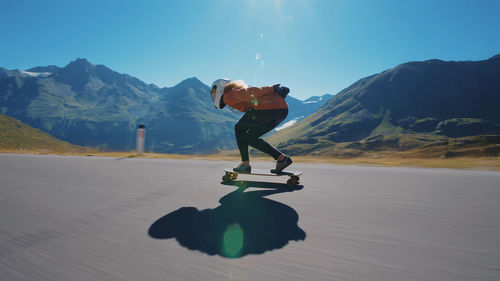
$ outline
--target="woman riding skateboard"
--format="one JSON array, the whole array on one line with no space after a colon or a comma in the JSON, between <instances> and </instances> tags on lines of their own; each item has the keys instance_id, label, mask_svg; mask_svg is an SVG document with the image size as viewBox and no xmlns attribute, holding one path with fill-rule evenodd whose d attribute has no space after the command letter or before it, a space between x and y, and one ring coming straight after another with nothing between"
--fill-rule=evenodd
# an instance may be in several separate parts
<instances>
[{"instance_id":1,"label":"woman riding skateboard","mask_svg":"<svg viewBox=\"0 0 500 281\"><path fill-rule=\"evenodd\" d=\"M236 172L243 173L251 173L251 166L249 161L248 148L249 145L271 156L277 161L274 173L279 173L294 162L289 157L275 148L260 137L273 129L285 119L288 113L288 105L284 99L289 92L289 88L278 85L263 87L248 87L242 80L231 81L227 79L219 79L214 81L211 87L211 96L216 108L221 109L226 105L245 113L243 117L236 123L235 128L236 141L241 155L242 163L232 169Z\"/></svg>"}]
</instances>

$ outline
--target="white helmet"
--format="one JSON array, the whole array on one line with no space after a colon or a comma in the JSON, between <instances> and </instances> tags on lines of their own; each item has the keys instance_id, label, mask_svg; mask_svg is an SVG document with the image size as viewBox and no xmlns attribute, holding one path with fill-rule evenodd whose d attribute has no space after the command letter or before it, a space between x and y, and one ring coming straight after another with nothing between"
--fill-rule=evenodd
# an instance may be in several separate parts
<instances>
[{"instance_id":1,"label":"white helmet","mask_svg":"<svg viewBox=\"0 0 500 281\"><path fill-rule=\"evenodd\" d=\"M227 79L218 79L213 82L211 88L211 93L212 101L213 101L216 108L221 109L225 106L224 102L223 102L222 98L224 91L225 86L231 81Z\"/></svg>"}]
</instances>

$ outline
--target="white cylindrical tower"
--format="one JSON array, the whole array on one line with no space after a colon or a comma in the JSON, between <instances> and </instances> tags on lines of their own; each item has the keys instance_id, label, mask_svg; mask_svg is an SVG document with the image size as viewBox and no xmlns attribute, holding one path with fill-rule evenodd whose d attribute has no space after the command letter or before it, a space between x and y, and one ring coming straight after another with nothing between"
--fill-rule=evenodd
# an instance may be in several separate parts
<instances>
[{"instance_id":1,"label":"white cylindrical tower","mask_svg":"<svg viewBox=\"0 0 500 281\"><path fill-rule=\"evenodd\" d=\"M136 148L137 152L138 155L142 155L144 153L145 137L145 128L146 126L142 124L141 123L138 127L137 138Z\"/></svg>"}]
</instances>

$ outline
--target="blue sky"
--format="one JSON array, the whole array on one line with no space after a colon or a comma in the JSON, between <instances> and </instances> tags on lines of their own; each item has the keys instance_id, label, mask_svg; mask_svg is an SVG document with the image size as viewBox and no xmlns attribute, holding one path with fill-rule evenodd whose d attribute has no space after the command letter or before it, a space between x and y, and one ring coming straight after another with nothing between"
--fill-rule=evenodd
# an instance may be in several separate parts
<instances>
[{"instance_id":1,"label":"blue sky","mask_svg":"<svg viewBox=\"0 0 500 281\"><path fill-rule=\"evenodd\" d=\"M128 0L102 1L48 1L0 0L0 66L9 69L25 69L35 66L53 64L63 66L78 57L83 57L95 64L103 64L119 72L132 75L148 83L153 83L161 87L174 85L186 78L195 76L208 85L216 78L241 79L254 86L269 85L280 83L291 88L291 95L301 99L311 96L338 92L359 79L409 61L430 59L457 60L483 60L500 53L500 1L420 0L368 0L364 1L348 0L212 0L134 1Z\"/></svg>"}]
</instances>

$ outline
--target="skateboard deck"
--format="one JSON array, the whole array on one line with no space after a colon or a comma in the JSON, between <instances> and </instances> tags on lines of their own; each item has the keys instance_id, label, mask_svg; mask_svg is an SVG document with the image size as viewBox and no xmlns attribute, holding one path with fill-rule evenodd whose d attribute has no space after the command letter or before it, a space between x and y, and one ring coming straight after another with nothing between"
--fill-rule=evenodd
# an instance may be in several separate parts
<instances>
[{"instance_id":1,"label":"skateboard deck","mask_svg":"<svg viewBox=\"0 0 500 281\"><path fill-rule=\"evenodd\" d=\"M287 183L290 186L294 186L298 184L300 179L299 176L303 174L302 173L301 171L283 171L279 173L272 173L273 170L256 169L252 169L252 173L242 173L236 172L231 168L228 168L224 169L225 174L222 178L223 182L229 182L229 181L237 179L238 175L241 174L245 175L266 176L277 176L275 177L284 176L289 176Z\"/></svg>"}]
</instances>

